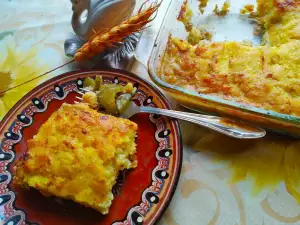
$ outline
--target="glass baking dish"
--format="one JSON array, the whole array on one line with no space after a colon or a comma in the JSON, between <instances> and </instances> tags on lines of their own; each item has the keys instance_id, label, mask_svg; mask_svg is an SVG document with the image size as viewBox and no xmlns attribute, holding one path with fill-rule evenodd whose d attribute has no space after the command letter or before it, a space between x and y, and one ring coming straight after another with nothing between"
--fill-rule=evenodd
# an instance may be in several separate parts
<instances>
[{"instance_id":1,"label":"glass baking dish","mask_svg":"<svg viewBox=\"0 0 300 225\"><path fill-rule=\"evenodd\" d=\"M214 96L199 93L169 84L160 79L158 75L160 64L167 42L169 35L185 39L187 35L183 24L176 19L180 10L183 0L172 0L159 31L148 62L148 70L150 77L154 83L164 90L168 94L175 99L182 105L191 109L197 110L201 112L226 116L236 118L247 121L273 131L297 137L300 137L300 117L293 116L242 104L227 100ZM219 41L230 40L237 41L250 40L255 45L259 44L260 40L253 34L253 25L251 20L238 14L240 10L246 4L255 4L255 0L246 0L234 1L234 5L231 5L230 13L224 18L220 20L211 13L217 3L220 7L224 2L224 0L210 0L207 6L206 11L202 16L198 11L199 0L190 0L189 3L194 14L192 22L194 26L198 26L204 23L213 31L213 41Z\"/></svg>"}]
</instances>

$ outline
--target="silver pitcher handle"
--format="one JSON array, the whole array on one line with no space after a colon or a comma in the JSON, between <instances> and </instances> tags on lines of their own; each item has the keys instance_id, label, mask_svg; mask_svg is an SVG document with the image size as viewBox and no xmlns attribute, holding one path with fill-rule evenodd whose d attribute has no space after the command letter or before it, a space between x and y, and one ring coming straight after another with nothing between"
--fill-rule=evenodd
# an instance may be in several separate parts
<instances>
[{"instance_id":1,"label":"silver pitcher handle","mask_svg":"<svg viewBox=\"0 0 300 225\"><path fill-rule=\"evenodd\" d=\"M87 24L89 20L89 15L91 0L71 0L72 6L73 15L72 18L72 22L73 30L77 33L76 34L82 37L83 35L83 33L87 32L88 28ZM79 30L82 32L78 33L75 31Z\"/></svg>"}]
</instances>

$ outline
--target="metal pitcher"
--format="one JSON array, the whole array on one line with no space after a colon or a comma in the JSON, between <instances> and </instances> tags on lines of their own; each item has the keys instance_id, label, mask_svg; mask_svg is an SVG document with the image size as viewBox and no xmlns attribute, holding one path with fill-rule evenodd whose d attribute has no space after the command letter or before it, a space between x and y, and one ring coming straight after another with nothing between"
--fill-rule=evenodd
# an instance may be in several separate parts
<instances>
[{"instance_id":1,"label":"metal pitcher","mask_svg":"<svg viewBox=\"0 0 300 225\"><path fill-rule=\"evenodd\" d=\"M117 25L131 16L135 7L136 0L71 0L73 13L72 20L72 26L74 31L78 36L84 40L87 40L93 35L95 31L99 31L112 28L112 27Z\"/></svg>"}]
</instances>

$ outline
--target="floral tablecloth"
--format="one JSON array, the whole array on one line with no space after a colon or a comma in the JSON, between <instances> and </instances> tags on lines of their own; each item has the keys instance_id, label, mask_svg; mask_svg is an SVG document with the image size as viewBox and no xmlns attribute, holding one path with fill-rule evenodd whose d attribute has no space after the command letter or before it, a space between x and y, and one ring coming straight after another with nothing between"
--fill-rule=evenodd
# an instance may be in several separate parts
<instances>
[{"instance_id":1,"label":"floral tablecloth","mask_svg":"<svg viewBox=\"0 0 300 225\"><path fill-rule=\"evenodd\" d=\"M221 225L267 225L300 224L300 142L277 135L271 134L259 141L242 141L231 139L191 124L181 123L184 146L184 155L182 171L178 186L172 201L159 224L164 225L178 224ZM72 30L70 23L71 15L71 3L67 1L56 0L48 1L32 0L2 0L0 10L0 90L7 89L59 65L70 59L64 55L64 42ZM0 97L0 120L9 109L29 90L44 80L70 69L65 67L50 74L38 80L6 93ZM157 18L158 22L150 29L145 31L141 44L145 46L144 53L149 54L157 29L162 18ZM149 80L146 68L137 61L132 67L132 71ZM174 108L183 109L170 99ZM164 4L167 4L168 0L164 0Z\"/></svg>"}]
</instances>

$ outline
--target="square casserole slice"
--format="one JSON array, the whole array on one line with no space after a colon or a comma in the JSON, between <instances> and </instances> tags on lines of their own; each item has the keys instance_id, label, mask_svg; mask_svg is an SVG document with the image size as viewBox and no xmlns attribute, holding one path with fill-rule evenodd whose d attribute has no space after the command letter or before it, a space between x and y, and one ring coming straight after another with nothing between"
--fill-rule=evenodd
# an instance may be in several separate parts
<instances>
[{"instance_id":1,"label":"square casserole slice","mask_svg":"<svg viewBox=\"0 0 300 225\"><path fill-rule=\"evenodd\" d=\"M64 104L55 112L49 118L41 127L35 137L28 141L28 153L16 163L15 183L27 188L31 187L36 189L46 196L55 196L74 201L85 206L90 207L104 214L107 214L113 199L112 189L116 182L117 177L120 170L135 168L137 166L135 137L137 130L137 124L126 119L118 118L100 113L92 109L87 104L75 104L77 105Z\"/></svg>"}]
</instances>

